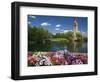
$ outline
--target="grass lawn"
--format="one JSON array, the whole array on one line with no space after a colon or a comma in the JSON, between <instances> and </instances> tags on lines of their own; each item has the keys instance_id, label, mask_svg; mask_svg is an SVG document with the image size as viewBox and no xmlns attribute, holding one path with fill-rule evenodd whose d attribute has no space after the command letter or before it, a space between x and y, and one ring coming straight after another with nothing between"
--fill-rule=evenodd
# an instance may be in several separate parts
<instances>
[{"instance_id":1,"label":"grass lawn","mask_svg":"<svg viewBox=\"0 0 100 82\"><path fill-rule=\"evenodd\" d=\"M53 38L49 40L53 41L67 41L67 39L63 38Z\"/></svg>"}]
</instances>

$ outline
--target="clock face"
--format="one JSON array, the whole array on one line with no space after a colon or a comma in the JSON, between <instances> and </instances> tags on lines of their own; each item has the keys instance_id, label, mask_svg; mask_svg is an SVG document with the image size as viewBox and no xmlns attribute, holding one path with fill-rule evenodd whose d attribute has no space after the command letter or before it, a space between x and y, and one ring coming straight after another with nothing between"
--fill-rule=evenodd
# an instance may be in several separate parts
<instances>
[{"instance_id":1,"label":"clock face","mask_svg":"<svg viewBox=\"0 0 100 82\"><path fill-rule=\"evenodd\" d=\"M74 23L74 27L78 26L76 25L78 24Z\"/></svg>"}]
</instances>

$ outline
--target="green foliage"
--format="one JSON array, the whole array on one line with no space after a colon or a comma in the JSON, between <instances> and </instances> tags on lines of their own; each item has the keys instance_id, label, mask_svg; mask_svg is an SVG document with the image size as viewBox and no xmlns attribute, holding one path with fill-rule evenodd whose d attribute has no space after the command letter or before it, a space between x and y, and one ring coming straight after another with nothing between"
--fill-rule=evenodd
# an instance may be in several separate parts
<instances>
[{"instance_id":1,"label":"green foliage","mask_svg":"<svg viewBox=\"0 0 100 82\"><path fill-rule=\"evenodd\" d=\"M83 41L83 36L79 31L78 33L77 31L76 36L79 42L83 42L84 40Z\"/></svg>"},{"instance_id":2,"label":"green foliage","mask_svg":"<svg viewBox=\"0 0 100 82\"><path fill-rule=\"evenodd\" d=\"M63 33L56 33L56 35L53 35L53 38L65 38L66 35Z\"/></svg>"},{"instance_id":3,"label":"green foliage","mask_svg":"<svg viewBox=\"0 0 100 82\"><path fill-rule=\"evenodd\" d=\"M68 41L66 42L73 42L73 37L74 39L73 32L74 31L68 31L70 32L62 33L55 33L57 34L52 37L55 38L64 38ZM87 40L87 37L84 37L79 31L78 33L77 31L76 36L78 42L82 42Z\"/></svg>"},{"instance_id":4,"label":"green foliage","mask_svg":"<svg viewBox=\"0 0 100 82\"><path fill-rule=\"evenodd\" d=\"M87 42L88 40L86 36L83 37L84 42Z\"/></svg>"},{"instance_id":5,"label":"green foliage","mask_svg":"<svg viewBox=\"0 0 100 82\"><path fill-rule=\"evenodd\" d=\"M44 29L45 28L39 27L34 27L36 26L32 27L28 27L28 38L29 42L38 43L42 43L48 40L52 37L51 33L47 32L49 31Z\"/></svg>"},{"instance_id":6,"label":"green foliage","mask_svg":"<svg viewBox=\"0 0 100 82\"><path fill-rule=\"evenodd\" d=\"M64 34L66 35L65 38L69 41L67 42L72 42L73 40L73 33L74 32L70 31Z\"/></svg>"},{"instance_id":7,"label":"green foliage","mask_svg":"<svg viewBox=\"0 0 100 82\"><path fill-rule=\"evenodd\" d=\"M73 36L73 31L70 31L65 33L56 33L54 36L52 33L50 33L48 30L44 29L43 27L36 27L36 26L33 26L33 27L28 27L28 42L30 42L30 43L46 43L46 42L49 42L53 40L53 41L62 41L62 40L67 41L69 43L69 42L73 42L73 38L75 37ZM76 37L78 42L84 42L87 41L87 37L84 36L79 32L76 33ZM61 39L63 39L61 40Z\"/></svg>"}]
</instances>

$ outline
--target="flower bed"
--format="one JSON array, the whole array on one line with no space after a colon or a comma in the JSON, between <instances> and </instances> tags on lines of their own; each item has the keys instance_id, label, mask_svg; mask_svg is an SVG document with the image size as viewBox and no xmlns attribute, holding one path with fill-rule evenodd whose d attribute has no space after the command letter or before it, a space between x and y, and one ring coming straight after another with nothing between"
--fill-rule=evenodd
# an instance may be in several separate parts
<instances>
[{"instance_id":1,"label":"flower bed","mask_svg":"<svg viewBox=\"0 0 100 82\"><path fill-rule=\"evenodd\" d=\"M31 53L33 52L28 52L28 66L45 66L60 65L70 65L83 64L87 64L88 62L88 58L86 53L74 53L66 52L62 50L54 52L37 52Z\"/></svg>"}]
</instances>

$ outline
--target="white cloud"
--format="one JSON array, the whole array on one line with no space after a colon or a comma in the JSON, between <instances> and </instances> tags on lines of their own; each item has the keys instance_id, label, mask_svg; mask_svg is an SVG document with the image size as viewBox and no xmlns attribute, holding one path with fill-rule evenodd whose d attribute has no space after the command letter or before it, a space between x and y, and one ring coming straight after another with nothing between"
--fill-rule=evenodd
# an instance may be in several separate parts
<instances>
[{"instance_id":1,"label":"white cloud","mask_svg":"<svg viewBox=\"0 0 100 82\"><path fill-rule=\"evenodd\" d=\"M55 30L60 30L60 28L55 28Z\"/></svg>"},{"instance_id":2,"label":"white cloud","mask_svg":"<svg viewBox=\"0 0 100 82\"><path fill-rule=\"evenodd\" d=\"M28 16L34 19L36 19L36 16Z\"/></svg>"},{"instance_id":3,"label":"white cloud","mask_svg":"<svg viewBox=\"0 0 100 82\"><path fill-rule=\"evenodd\" d=\"M57 23L55 30L60 30L60 28L58 28L62 25L58 24Z\"/></svg>"},{"instance_id":4,"label":"white cloud","mask_svg":"<svg viewBox=\"0 0 100 82\"><path fill-rule=\"evenodd\" d=\"M60 27L62 25L58 24L57 23L56 27Z\"/></svg>"},{"instance_id":5,"label":"white cloud","mask_svg":"<svg viewBox=\"0 0 100 82\"><path fill-rule=\"evenodd\" d=\"M50 26L51 24L47 22L43 22L42 24L41 22L41 26Z\"/></svg>"}]
</instances>

